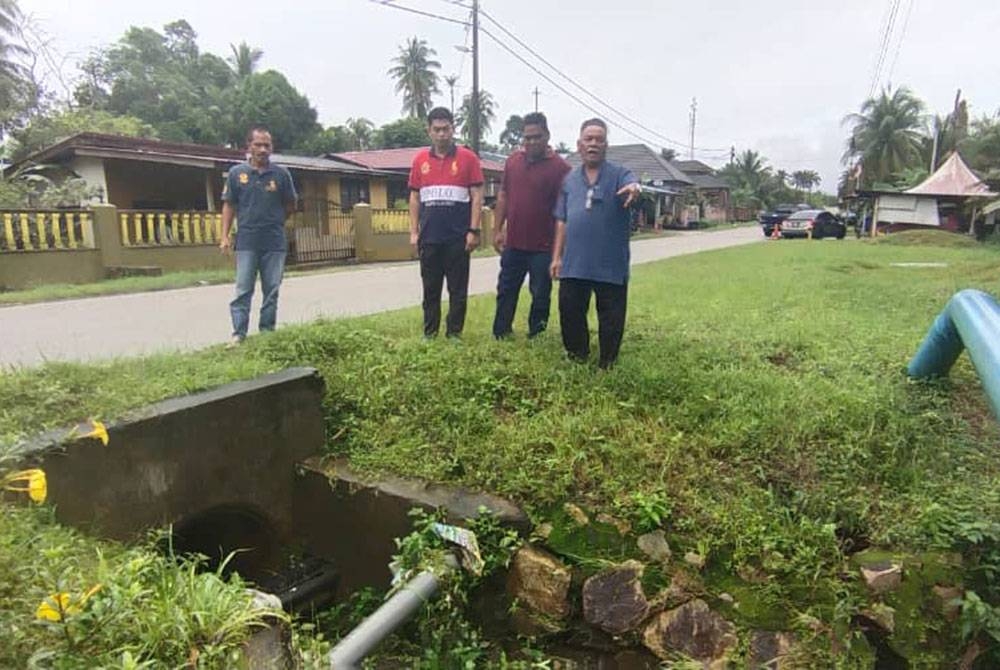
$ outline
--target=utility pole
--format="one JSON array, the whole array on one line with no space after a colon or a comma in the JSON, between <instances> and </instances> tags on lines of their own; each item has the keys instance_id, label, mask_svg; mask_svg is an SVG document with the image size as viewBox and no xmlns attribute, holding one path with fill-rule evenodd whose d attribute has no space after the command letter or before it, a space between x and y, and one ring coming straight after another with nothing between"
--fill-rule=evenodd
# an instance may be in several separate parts
<instances>
[{"instance_id":1,"label":"utility pole","mask_svg":"<svg viewBox=\"0 0 1000 670\"><path fill-rule=\"evenodd\" d=\"M692 100L690 118L690 149L689 156L690 160L694 160L694 147L695 135L697 100L693 96Z\"/></svg>"},{"instance_id":2,"label":"utility pole","mask_svg":"<svg viewBox=\"0 0 1000 670\"><path fill-rule=\"evenodd\" d=\"M480 129L479 125L480 115L479 63L479 0L473 0L472 7L472 56L473 66L472 101L471 109L472 117L472 123L470 137L473 151L478 155L480 150Z\"/></svg>"},{"instance_id":3,"label":"utility pole","mask_svg":"<svg viewBox=\"0 0 1000 670\"><path fill-rule=\"evenodd\" d=\"M735 162L735 147L733 144L731 147L730 154L730 158L729 163L732 164Z\"/></svg>"},{"instance_id":4,"label":"utility pole","mask_svg":"<svg viewBox=\"0 0 1000 670\"><path fill-rule=\"evenodd\" d=\"M535 103L534 106L534 111L537 112L539 111L539 106L538 101L540 92L537 86L536 86L533 92L534 99Z\"/></svg>"}]
</instances>

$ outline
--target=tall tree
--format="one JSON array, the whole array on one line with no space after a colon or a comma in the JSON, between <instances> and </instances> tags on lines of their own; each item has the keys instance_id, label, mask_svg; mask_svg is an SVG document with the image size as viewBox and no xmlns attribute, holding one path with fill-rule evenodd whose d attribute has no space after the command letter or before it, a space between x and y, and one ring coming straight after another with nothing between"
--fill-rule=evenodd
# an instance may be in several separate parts
<instances>
[{"instance_id":1,"label":"tall tree","mask_svg":"<svg viewBox=\"0 0 1000 670\"><path fill-rule=\"evenodd\" d=\"M251 74L226 94L224 106L231 111L227 139L231 145L243 146L247 128L256 123L265 123L270 129L278 151L291 152L307 146L310 139L321 129L317 121L317 113L307 98L296 90L281 73L270 71Z\"/></svg>"},{"instance_id":2,"label":"tall tree","mask_svg":"<svg viewBox=\"0 0 1000 670\"><path fill-rule=\"evenodd\" d=\"M450 104L449 108L454 115L455 110L455 100L454 96L455 92L455 88L459 79L459 75L446 75L443 79L449 89L450 99Z\"/></svg>"},{"instance_id":3,"label":"tall tree","mask_svg":"<svg viewBox=\"0 0 1000 670\"><path fill-rule=\"evenodd\" d=\"M53 114L35 116L24 128L13 131L11 135L13 142L12 160L19 160L34 152L56 143L79 132L94 132L139 137L155 137L155 131L150 125L134 117L117 115L101 110L86 108L76 108Z\"/></svg>"},{"instance_id":4,"label":"tall tree","mask_svg":"<svg viewBox=\"0 0 1000 670\"><path fill-rule=\"evenodd\" d=\"M352 150L357 150L361 151L371 149L373 144L373 136L375 129L374 124L366 118L362 117L353 117L348 119L345 125L351 137Z\"/></svg>"},{"instance_id":5,"label":"tall tree","mask_svg":"<svg viewBox=\"0 0 1000 670\"><path fill-rule=\"evenodd\" d=\"M418 118L408 117L385 124L375 132L374 141L374 147L382 149L425 146L429 143L426 122Z\"/></svg>"},{"instance_id":6,"label":"tall tree","mask_svg":"<svg viewBox=\"0 0 1000 670\"><path fill-rule=\"evenodd\" d=\"M30 113L32 108L40 93L32 84L26 70L18 60L22 57L29 55L28 49L20 42L20 27L23 17L15 0L0 0L0 140L12 129L19 127Z\"/></svg>"},{"instance_id":7,"label":"tall tree","mask_svg":"<svg viewBox=\"0 0 1000 670\"><path fill-rule=\"evenodd\" d=\"M489 92L481 89L479 93L479 132L481 140L487 138L493 122L496 118L496 111L497 105ZM473 107L472 94L465 95L459 111L456 116L456 123L466 141L471 140L471 120L473 115L472 111Z\"/></svg>"},{"instance_id":8,"label":"tall tree","mask_svg":"<svg viewBox=\"0 0 1000 670\"><path fill-rule=\"evenodd\" d=\"M237 77L244 78L252 74L256 71L260 61L264 54L263 50L248 45L245 41L241 41L239 45L230 44L230 48L233 53L227 59Z\"/></svg>"},{"instance_id":9,"label":"tall tree","mask_svg":"<svg viewBox=\"0 0 1000 670\"><path fill-rule=\"evenodd\" d=\"M399 53L392 61L395 65L388 70L388 74L395 80L395 91L403 95L402 112L412 117L423 119L431 107L433 95L440 93L438 82L439 76L436 71L440 68L440 63L432 58L436 55L436 51L428 46L425 40L412 36L404 46L399 47Z\"/></svg>"},{"instance_id":10,"label":"tall tree","mask_svg":"<svg viewBox=\"0 0 1000 670\"><path fill-rule=\"evenodd\" d=\"M514 151L521 145L523 137L523 128L524 122L522 116L514 114L510 116L506 122L504 130L500 132L499 140L502 148L508 152Z\"/></svg>"},{"instance_id":11,"label":"tall tree","mask_svg":"<svg viewBox=\"0 0 1000 670\"><path fill-rule=\"evenodd\" d=\"M791 175L791 179L792 183L796 188L810 192L816 186L820 183L821 179L819 174L813 170L796 170Z\"/></svg>"},{"instance_id":12,"label":"tall tree","mask_svg":"<svg viewBox=\"0 0 1000 670\"><path fill-rule=\"evenodd\" d=\"M863 185L870 185L876 182L888 182L893 174L912 167L918 167L921 162L921 142L925 126L924 105L909 89L902 87L894 90L886 88L877 96L864 101L859 112L846 116L843 123L851 125L848 148L843 157L845 163L860 160L863 165Z\"/></svg>"},{"instance_id":13,"label":"tall tree","mask_svg":"<svg viewBox=\"0 0 1000 670\"><path fill-rule=\"evenodd\" d=\"M134 116L154 126L163 139L221 144L227 135L223 93L232 86L235 77L224 59L209 53L200 53L196 41L197 34L186 21L176 21L165 26L163 34L150 28L131 27L119 41L108 49L93 54L83 68L89 79L76 92L78 103L115 113Z\"/></svg>"},{"instance_id":14,"label":"tall tree","mask_svg":"<svg viewBox=\"0 0 1000 670\"><path fill-rule=\"evenodd\" d=\"M0 0L0 77L18 79L23 75L22 66L15 60L16 56L26 54L26 50L17 40L17 34L21 13L15 0Z\"/></svg>"}]
</instances>

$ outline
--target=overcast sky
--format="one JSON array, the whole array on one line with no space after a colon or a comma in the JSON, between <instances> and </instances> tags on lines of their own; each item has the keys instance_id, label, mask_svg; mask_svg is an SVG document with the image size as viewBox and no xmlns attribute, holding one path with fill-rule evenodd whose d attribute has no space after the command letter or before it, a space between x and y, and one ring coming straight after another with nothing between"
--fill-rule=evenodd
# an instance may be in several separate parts
<instances>
[{"instance_id":1,"label":"overcast sky","mask_svg":"<svg viewBox=\"0 0 1000 670\"><path fill-rule=\"evenodd\" d=\"M823 178L822 190L835 190L846 133L841 121L867 98L892 0L778 0L677 2L673 0L574 0L481 0L481 8L511 33L590 92L648 129L639 129L592 100L544 66L485 17L481 25L614 123L634 129L632 134L612 124L610 139L613 144L642 141L654 147L671 146L687 158L687 150L664 141L663 137L688 145L691 100L697 98L696 148L759 150L775 168L817 170ZM413 35L427 40L442 64L441 73L461 75L456 101L471 88L471 58L455 48L469 42L463 26L408 13L366 0L306 0L221 2L178 0L168 3L141 3L134 0L21 0L20 5L52 37L56 49L72 59L118 39L131 24L158 28L175 19L185 18L198 33L201 49L228 56L230 43L245 41L264 50L262 69L276 68L313 102L324 125L339 124L349 117L364 116L379 125L399 117L401 103L386 72L401 43ZM879 83L910 86L927 104L930 112L949 112L957 88L961 88L974 117L1000 110L1000 3L993 0L900 0ZM481 38L481 84L500 105L490 140L495 141L508 115L534 109L533 89L540 89L539 108L548 114L554 140L574 146L579 121L596 114L565 95L483 34ZM469 13L450 0L397 0L397 4L462 19ZM698 150L694 156L719 167L729 155ZM448 88L442 84L441 103L448 105Z\"/></svg>"}]
</instances>

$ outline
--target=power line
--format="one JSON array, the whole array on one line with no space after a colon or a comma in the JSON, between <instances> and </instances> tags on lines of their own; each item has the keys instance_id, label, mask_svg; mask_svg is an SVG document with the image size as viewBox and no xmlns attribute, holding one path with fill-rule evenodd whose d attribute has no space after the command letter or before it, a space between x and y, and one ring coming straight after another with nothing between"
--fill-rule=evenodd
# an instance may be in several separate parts
<instances>
[{"instance_id":1,"label":"power line","mask_svg":"<svg viewBox=\"0 0 1000 670\"><path fill-rule=\"evenodd\" d=\"M598 103L640 129L670 144L690 150L690 145L665 136L635 120L625 113L606 102L563 72L504 26L496 19L484 10L481 10L482 15L495 25L508 36L532 55L579 90ZM729 151L728 148L720 149L696 147L699 151L724 153Z\"/></svg>"},{"instance_id":2,"label":"power line","mask_svg":"<svg viewBox=\"0 0 1000 670\"><path fill-rule=\"evenodd\" d=\"M873 96L881 79L881 72L892 36L896 16L899 8L900 0L890 0L890 5L885 24L871 83L869 89L869 99Z\"/></svg>"},{"instance_id":3,"label":"power line","mask_svg":"<svg viewBox=\"0 0 1000 670\"><path fill-rule=\"evenodd\" d=\"M437 19L466 26L471 23L455 18L402 6L395 4L393 0L369 0L373 3L423 16Z\"/></svg>"},{"instance_id":4,"label":"power line","mask_svg":"<svg viewBox=\"0 0 1000 670\"><path fill-rule=\"evenodd\" d=\"M906 34L912 10L916 0L909 0L900 36L888 73L887 80L891 82L893 72L897 61L899 57Z\"/></svg>"},{"instance_id":5,"label":"power line","mask_svg":"<svg viewBox=\"0 0 1000 670\"><path fill-rule=\"evenodd\" d=\"M498 45L512 55L526 66L581 106L598 115L603 115L603 113L575 95L545 73L540 70L491 32L481 26L479 30L489 37ZM607 120L608 124L617 128L645 144L654 145L659 144L647 137L640 135L629 128L609 118Z\"/></svg>"}]
</instances>

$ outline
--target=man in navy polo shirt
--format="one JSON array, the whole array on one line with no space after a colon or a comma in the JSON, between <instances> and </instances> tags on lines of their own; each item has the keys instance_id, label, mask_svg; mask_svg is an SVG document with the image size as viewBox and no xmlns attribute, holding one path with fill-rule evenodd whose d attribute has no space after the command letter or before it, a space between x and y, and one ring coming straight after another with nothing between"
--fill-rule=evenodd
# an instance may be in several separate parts
<instances>
[{"instance_id":1,"label":"man in navy polo shirt","mask_svg":"<svg viewBox=\"0 0 1000 670\"><path fill-rule=\"evenodd\" d=\"M456 145L453 140L453 116L447 108L437 107L428 113L428 132L432 146L422 150L414 157L408 182L409 190L410 243L418 248L423 286L423 325L425 338L435 337L439 332L443 282L447 280L449 307L446 322L446 336L455 338L461 334L465 322L471 252L479 243L484 178L478 156L470 150Z\"/></svg>"},{"instance_id":2,"label":"man in navy polo shirt","mask_svg":"<svg viewBox=\"0 0 1000 670\"><path fill-rule=\"evenodd\" d=\"M562 182L571 167L548 146L549 134L546 117L541 112L526 114L523 121L523 149L517 151L506 160L502 183L494 213L497 226L494 238L494 248L501 254L493 335L498 339L510 336L521 287L527 273L532 301L528 317L528 337L533 338L546 329L550 311L551 279L549 272L555 228L553 211Z\"/></svg>"},{"instance_id":3,"label":"man in navy polo shirt","mask_svg":"<svg viewBox=\"0 0 1000 670\"><path fill-rule=\"evenodd\" d=\"M587 359L590 349L587 316L591 295L595 294L599 328L600 367L607 368L613 365L617 358L624 330L629 272L629 207L642 191L633 173L625 167L605 160L607 145L607 126L601 119L589 119L582 124L577 146L583 165L568 174L561 188L555 211L556 229L551 275L560 280L559 309L563 343L571 358L582 361Z\"/></svg>"},{"instance_id":4,"label":"man in navy polo shirt","mask_svg":"<svg viewBox=\"0 0 1000 670\"><path fill-rule=\"evenodd\" d=\"M279 289L282 279L287 249L284 222L295 210L297 197L291 176L285 168L270 162L272 143L270 132L263 126L254 126L247 134L249 161L232 167L229 171L223 191L222 232L220 251L229 253L231 244L230 235L234 215L238 223L235 243L236 265L236 292L230 306L233 329L231 347L240 344L248 333L251 302L258 273L263 297L260 311L259 331L270 331L275 329Z\"/></svg>"}]
</instances>

